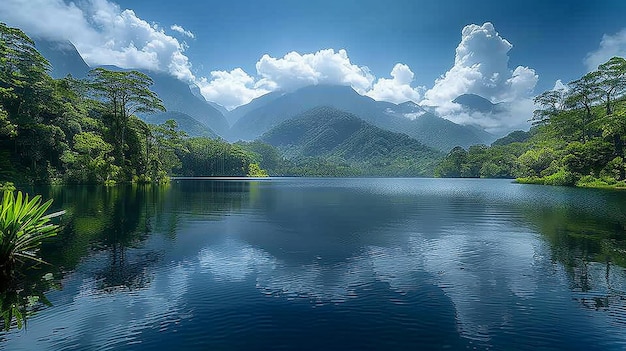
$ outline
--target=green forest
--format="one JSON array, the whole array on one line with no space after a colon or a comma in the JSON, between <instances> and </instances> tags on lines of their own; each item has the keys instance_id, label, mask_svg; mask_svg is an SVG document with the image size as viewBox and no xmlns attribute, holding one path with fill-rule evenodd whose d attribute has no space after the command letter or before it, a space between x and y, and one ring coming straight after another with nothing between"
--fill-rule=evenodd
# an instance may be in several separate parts
<instances>
[{"instance_id":1,"label":"green forest","mask_svg":"<svg viewBox=\"0 0 626 351\"><path fill-rule=\"evenodd\" d=\"M136 117L137 112L143 114L166 110L162 102L150 88L152 81L150 77L138 71L113 71L98 67L90 71L87 79L78 80L68 76L62 79L53 79L49 74L50 64L36 49L33 41L19 29L0 24L0 182L33 183L49 183L114 184L118 182L163 182L174 174L185 176L201 175L212 176L262 176L267 174L255 162L260 156L238 145L233 145L221 140L198 137L189 138L178 127L173 119L157 125L148 124Z\"/></svg>"},{"instance_id":2,"label":"green forest","mask_svg":"<svg viewBox=\"0 0 626 351\"><path fill-rule=\"evenodd\" d=\"M164 103L151 88L153 81L149 76L136 70L116 71L98 67L91 70L86 79L77 79L69 75L61 79L50 77L51 65L37 50L34 42L19 29L0 24L0 160L0 183L37 184L102 184L111 185L128 182L143 183L168 181L171 176L245 176L262 177L268 174L282 176L417 176L432 175L432 168L443 156L412 141L413 149L395 145L410 139L405 136L399 141L393 141L394 133L379 130L370 138L368 151L360 150L358 157L329 155L301 155L285 158L282 150L263 141L229 143L213 135L189 137L174 119L157 124L146 123L151 114L165 111ZM384 146L385 156L374 145ZM428 154L423 161L420 155L424 152ZM406 151L416 151L414 158ZM375 161L365 162L371 155ZM136 115L147 116L142 119Z\"/></svg>"},{"instance_id":3,"label":"green forest","mask_svg":"<svg viewBox=\"0 0 626 351\"><path fill-rule=\"evenodd\" d=\"M532 120L533 126L528 132L516 131L496 141L489 147L482 145L473 146L466 150L459 147L453 148L435 170L435 176L442 177L516 178L518 182L526 183L588 187L625 187L624 140L626 136L626 60L620 57L614 57L593 71L569 83L562 89L546 91L535 98L535 105L539 107L534 113Z\"/></svg>"},{"instance_id":4,"label":"green forest","mask_svg":"<svg viewBox=\"0 0 626 351\"><path fill-rule=\"evenodd\" d=\"M626 136L626 59L615 57L559 90L550 90L536 96L531 130L513 132L490 145L475 145L468 148L455 147L445 156L424 147L413 139L369 126L356 117L329 108L313 109L253 142L229 143L221 139L204 136L189 137L172 119L152 125L137 117L165 111L164 103L151 88L153 79L138 71L115 71L103 68L93 68L85 79L76 79L71 76L57 79L50 77L51 65L37 50L33 41L19 29L0 24L0 185L9 182L23 184L48 183L77 184L101 184L167 182L171 176L259 176L276 175L301 176L430 176L449 177L515 178L518 182L557 185L603 187L625 187L624 140ZM276 141L276 134L284 129L294 138ZM331 116L322 124L319 114Z\"/></svg>"}]
</instances>

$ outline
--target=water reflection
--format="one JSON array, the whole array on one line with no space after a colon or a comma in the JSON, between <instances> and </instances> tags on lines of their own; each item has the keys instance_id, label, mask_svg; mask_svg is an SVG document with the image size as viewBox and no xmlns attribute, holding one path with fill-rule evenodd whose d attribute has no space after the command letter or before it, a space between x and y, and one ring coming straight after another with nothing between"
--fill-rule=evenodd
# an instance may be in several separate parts
<instances>
[{"instance_id":1,"label":"water reflection","mask_svg":"<svg viewBox=\"0 0 626 351\"><path fill-rule=\"evenodd\" d=\"M297 340L325 332L353 345L383 346L392 339L404 346L426 343L430 348L451 347L506 348L515 339L529 340L518 349L612 348L624 338L617 333L606 336L606 325L626 326L626 279L625 194L572 189L521 186L503 181L387 180L304 180L175 182L168 187L56 188L48 190L55 199L55 205L68 210L69 224L57 240L42 247L43 258L60 268L62 291L49 293L55 305L36 318L40 327L29 330L29 341L5 334L14 349L60 349L74 345L108 345L131 349L136 341L148 347L170 342L182 348L244 346L242 335L256 334L256 341L283 334L284 347L296 346ZM85 336L96 328L101 335ZM50 337L50 330L58 331L58 337Z\"/></svg>"},{"instance_id":2,"label":"water reflection","mask_svg":"<svg viewBox=\"0 0 626 351\"><path fill-rule=\"evenodd\" d=\"M27 319L43 308L51 304L44 293L54 288L59 288L53 277L52 273L48 273L42 274L39 270L37 273L29 272L29 275L21 275L10 280L0 282L0 315L3 322L1 329L8 331L12 329L21 329L27 324Z\"/></svg>"},{"instance_id":3,"label":"water reflection","mask_svg":"<svg viewBox=\"0 0 626 351\"><path fill-rule=\"evenodd\" d=\"M626 218L624 210L613 201L616 197L610 199L606 206L614 210L603 216L597 216L597 211L587 212L565 208L547 209L540 211L528 211L527 216L539 229L549 243L551 257L555 261L560 263L567 275L570 288L574 293L573 299L580 302L582 306L609 314L619 324L626 325L626 269L626 232L625 228Z\"/></svg>"}]
</instances>

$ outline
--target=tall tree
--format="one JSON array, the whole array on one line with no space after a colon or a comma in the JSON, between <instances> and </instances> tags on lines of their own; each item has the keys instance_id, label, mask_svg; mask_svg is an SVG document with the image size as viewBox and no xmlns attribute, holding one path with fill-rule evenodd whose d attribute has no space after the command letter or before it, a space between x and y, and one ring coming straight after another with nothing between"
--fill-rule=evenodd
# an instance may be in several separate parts
<instances>
[{"instance_id":1,"label":"tall tree","mask_svg":"<svg viewBox=\"0 0 626 351\"><path fill-rule=\"evenodd\" d=\"M533 112L533 117L531 121L533 125L544 125L550 123L552 119L560 114L564 110L567 93L565 89L559 89L555 90L548 90L537 96L534 100L535 105L539 107L538 109Z\"/></svg>"},{"instance_id":2,"label":"tall tree","mask_svg":"<svg viewBox=\"0 0 626 351\"><path fill-rule=\"evenodd\" d=\"M105 104L105 117L109 118L109 124L112 130L116 157L116 161L120 166L124 166L124 149L126 141L126 133L130 116L136 113L152 113L158 111L165 111L165 107L155 92L149 89L153 83L152 79L143 73L136 71L113 71L102 68L97 68L90 71L89 76L91 82L90 87L97 97L101 98Z\"/></svg>"},{"instance_id":3,"label":"tall tree","mask_svg":"<svg viewBox=\"0 0 626 351\"><path fill-rule=\"evenodd\" d=\"M181 162L176 153L181 153L188 152L183 143L184 138L188 137L184 131L180 131L175 120L170 119L159 125L150 125L151 138L149 138L146 147L147 152L151 149L151 158L149 164L149 170L154 181L160 181L171 174L172 169L180 167Z\"/></svg>"},{"instance_id":4,"label":"tall tree","mask_svg":"<svg viewBox=\"0 0 626 351\"><path fill-rule=\"evenodd\" d=\"M601 92L599 88L599 76L598 72L592 72L585 75L581 78L568 84L571 88L565 102L566 106L575 110L581 110L579 123L581 131L581 140L584 144L591 137L590 129L590 125L593 121L594 117L592 109L593 105L601 98Z\"/></svg>"},{"instance_id":5,"label":"tall tree","mask_svg":"<svg viewBox=\"0 0 626 351\"><path fill-rule=\"evenodd\" d=\"M619 57L614 57L605 63L599 65L597 72L598 72L598 87L603 97L606 110L606 115L611 115L613 112L613 103L616 98L623 94L626 89L626 59Z\"/></svg>"},{"instance_id":6,"label":"tall tree","mask_svg":"<svg viewBox=\"0 0 626 351\"><path fill-rule=\"evenodd\" d=\"M604 135L609 136L613 139L614 151L615 157L623 157L623 144L622 135L626 129L623 112L616 113L614 104L616 99L623 95L626 90L626 59L619 57L613 57L608 61L600 65L597 72L599 77L598 86L604 100L606 115L601 122L601 127ZM619 178L624 179L623 169Z\"/></svg>"}]
</instances>

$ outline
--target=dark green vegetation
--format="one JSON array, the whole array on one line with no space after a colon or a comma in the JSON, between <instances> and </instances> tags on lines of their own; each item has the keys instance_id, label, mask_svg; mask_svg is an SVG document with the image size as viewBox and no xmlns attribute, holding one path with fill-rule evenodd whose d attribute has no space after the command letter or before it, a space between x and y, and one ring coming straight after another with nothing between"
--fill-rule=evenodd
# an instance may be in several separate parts
<instances>
[{"instance_id":1,"label":"dark green vegetation","mask_svg":"<svg viewBox=\"0 0 626 351\"><path fill-rule=\"evenodd\" d=\"M50 223L51 218L61 215L63 211L47 215L44 215L52 203L52 199L42 204L41 196L36 196L32 198L18 191L16 196L13 192L5 191L0 204L0 276L3 282L9 277L13 276L16 265L28 260L42 263L36 253L43 239L56 235L59 226Z\"/></svg>"},{"instance_id":2,"label":"dark green vegetation","mask_svg":"<svg viewBox=\"0 0 626 351\"><path fill-rule=\"evenodd\" d=\"M162 119L173 115L164 114L165 108L162 100L152 88L153 79L140 71L112 70L100 67L90 71L85 79L75 79L70 76L54 80L50 75L51 65L37 50L33 41L18 29L0 24L0 136L0 182L31 183L48 183L52 182L112 184L131 181L147 182L167 180L170 175L221 175L244 176L248 174L254 154L224 141L205 138L187 138L175 121ZM174 97L166 96L172 106L185 106L188 113L198 113L202 109L213 109L223 119L222 115L206 103L194 104L189 101L176 101ZM189 117L185 126L194 129L199 136L214 136L211 130ZM148 116L155 112L162 112L154 118L158 125L147 124L136 115ZM159 75L161 87L173 83ZM256 174L263 174L257 165L252 167ZM180 88L189 90L185 83ZM54 53L54 48L44 47ZM178 115L189 116L179 111Z\"/></svg>"},{"instance_id":3,"label":"dark green vegetation","mask_svg":"<svg viewBox=\"0 0 626 351\"><path fill-rule=\"evenodd\" d=\"M296 164L309 164L313 162L316 167L323 165L325 160L337 165L344 165L349 175L388 176L428 176L434 165L440 158L440 153L403 134L387 131L374 126L351 114L329 107L318 107L284 122L263 135L261 140L279 148L290 160L294 160Z\"/></svg>"},{"instance_id":4,"label":"dark green vegetation","mask_svg":"<svg viewBox=\"0 0 626 351\"><path fill-rule=\"evenodd\" d=\"M436 168L435 175L443 177L494 177L517 178L518 182L555 185L574 185L584 187L625 187L624 140L626 133L626 59L619 57L614 57L583 77L568 84L567 89L546 91L535 98L535 102L540 108L534 112L533 127L529 132L516 131L494 142L491 147L480 145L471 147L467 150L458 147L451 150L442 163Z\"/></svg>"},{"instance_id":5,"label":"dark green vegetation","mask_svg":"<svg viewBox=\"0 0 626 351\"><path fill-rule=\"evenodd\" d=\"M42 240L56 235L59 230L59 226L51 223L51 219L64 213L64 211L44 215L52 203L52 199L42 204L41 196L36 196L32 198L19 192L15 194L11 191L4 191L0 206L0 311L3 321L3 329L9 330L14 320L17 327L21 328L27 314L28 305L40 301L46 303L43 293L33 293L33 284L25 284L23 280L16 279L17 273L23 269L26 264L44 263L38 255Z\"/></svg>"},{"instance_id":6,"label":"dark green vegetation","mask_svg":"<svg viewBox=\"0 0 626 351\"><path fill-rule=\"evenodd\" d=\"M43 50L55 63L55 68L39 53L35 43L18 29L2 26L2 65L0 105L0 182L43 183L113 184L121 182L164 182L171 176L263 176L270 175L309 176L430 176L440 154L406 135L387 131L400 130L415 135L438 147L450 145L450 137L463 145L484 140L460 126L429 114L416 104L408 103L398 105L378 102L358 94L350 88L326 86L304 88L293 94L272 93L232 113L246 126L231 128L244 133L251 127L268 132L266 141L229 143L219 138L229 127L224 115L185 83L162 73L120 69L116 67L98 67L90 70L70 43L38 40ZM328 101L359 113L356 117L334 109L315 109L298 116L323 101ZM306 133L294 139L291 128L305 129ZM422 114L418 122L404 117L408 113ZM386 124L387 130L380 129L359 118L378 124ZM63 76L61 72L72 72L78 77ZM285 137L280 140L274 138L283 132ZM474 135L466 141L461 135Z\"/></svg>"}]
</instances>

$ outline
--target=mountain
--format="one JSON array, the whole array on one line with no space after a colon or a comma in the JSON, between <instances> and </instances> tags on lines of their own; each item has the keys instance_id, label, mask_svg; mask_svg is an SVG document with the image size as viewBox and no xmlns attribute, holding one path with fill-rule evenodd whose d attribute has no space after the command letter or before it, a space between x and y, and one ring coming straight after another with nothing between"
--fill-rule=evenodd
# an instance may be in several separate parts
<instances>
[{"instance_id":1,"label":"mountain","mask_svg":"<svg viewBox=\"0 0 626 351\"><path fill-rule=\"evenodd\" d=\"M502 146L507 145L518 142L520 143L528 141L531 137L537 133L538 129L536 128L531 128L528 132L520 130L514 131L503 137L498 139L491 144L493 146Z\"/></svg>"},{"instance_id":2,"label":"mountain","mask_svg":"<svg viewBox=\"0 0 626 351\"><path fill-rule=\"evenodd\" d=\"M210 101L206 100L202 94L201 93L200 89L197 85L193 84L189 85L189 87L193 95L204 101L213 107L221 113L226 117L229 112L225 107L217 103Z\"/></svg>"},{"instance_id":3,"label":"mountain","mask_svg":"<svg viewBox=\"0 0 626 351\"><path fill-rule=\"evenodd\" d=\"M380 102L359 94L350 87L329 85L318 85L305 87L290 93L253 100L255 108L243 106L230 112L240 109L244 112L232 127L229 136L230 140L253 140L281 123L303 112L319 106L330 106L351 113L368 122L380 128L391 131L404 133L426 145L446 152L456 146L468 147L477 144L488 144L493 139L486 132L478 133L475 128L459 125L439 117L425 110L418 105L411 102L397 105L389 102Z\"/></svg>"},{"instance_id":4,"label":"mountain","mask_svg":"<svg viewBox=\"0 0 626 351\"><path fill-rule=\"evenodd\" d=\"M152 78L154 83L152 88L162 100L168 112L177 112L181 114L172 114L175 118L182 117L178 122L180 126L193 126L192 122L188 121L186 117L191 117L205 126L210 130L222 135L228 131L229 125L223 114L209 103L201 96L196 96L189 85L166 73L139 69L138 71L146 74ZM39 38L35 40L37 50L50 62L52 69L52 76L58 78L65 77L68 73L77 78L84 78L90 69L71 42L67 41L55 41ZM101 66L108 69L121 71L126 70L115 66ZM199 129L184 130L190 134L197 133ZM145 120L149 115L140 115Z\"/></svg>"},{"instance_id":5,"label":"mountain","mask_svg":"<svg viewBox=\"0 0 626 351\"><path fill-rule=\"evenodd\" d=\"M453 100L452 102L462 105L465 109L471 112L490 113L496 113L503 112L505 107L503 103L494 104L489 100L481 96L474 94L462 94Z\"/></svg>"},{"instance_id":6,"label":"mountain","mask_svg":"<svg viewBox=\"0 0 626 351\"><path fill-rule=\"evenodd\" d=\"M189 85L166 73L144 70L139 70L152 78L154 83L152 89L162 99L167 111L174 112L180 112L193 118L220 135L224 135L228 130L229 126L227 121L223 114L204 100L194 95Z\"/></svg>"},{"instance_id":7,"label":"mountain","mask_svg":"<svg viewBox=\"0 0 626 351\"><path fill-rule=\"evenodd\" d=\"M376 103L385 110L382 111L386 114L395 116L400 117L404 117L413 120L428 113L426 110L419 105L411 101L408 101L397 105L392 103L380 101Z\"/></svg>"},{"instance_id":8,"label":"mountain","mask_svg":"<svg viewBox=\"0 0 626 351\"><path fill-rule=\"evenodd\" d=\"M274 92L271 92L254 99L247 104L238 107L234 109L228 113L227 118L233 126L241 117L254 110L262 107L272 102L283 95L285 93L278 91Z\"/></svg>"},{"instance_id":9,"label":"mountain","mask_svg":"<svg viewBox=\"0 0 626 351\"><path fill-rule=\"evenodd\" d=\"M311 109L291 119L285 121L264 134L260 139L264 142L279 148L291 159L297 159L313 157L344 161L363 170L364 174L371 175L391 175L416 176L431 175L435 165L442 157L441 153L424 145L404 134L387 131L372 125L352 114L330 107L324 107Z\"/></svg>"},{"instance_id":10,"label":"mountain","mask_svg":"<svg viewBox=\"0 0 626 351\"><path fill-rule=\"evenodd\" d=\"M144 121L151 124L161 124L170 119L172 119L176 121L180 130L185 131L190 137L201 137L218 138L217 134L209 128L188 115L180 112L173 112L167 111L167 112L152 114L143 116Z\"/></svg>"},{"instance_id":11,"label":"mountain","mask_svg":"<svg viewBox=\"0 0 626 351\"><path fill-rule=\"evenodd\" d=\"M52 67L50 74L53 78L62 78L70 74L75 78L85 78L90 69L90 68L85 62L73 44L69 41L55 41L42 38L33 38L36 48L50 63Z\"/></svg>"}]
</instances>

